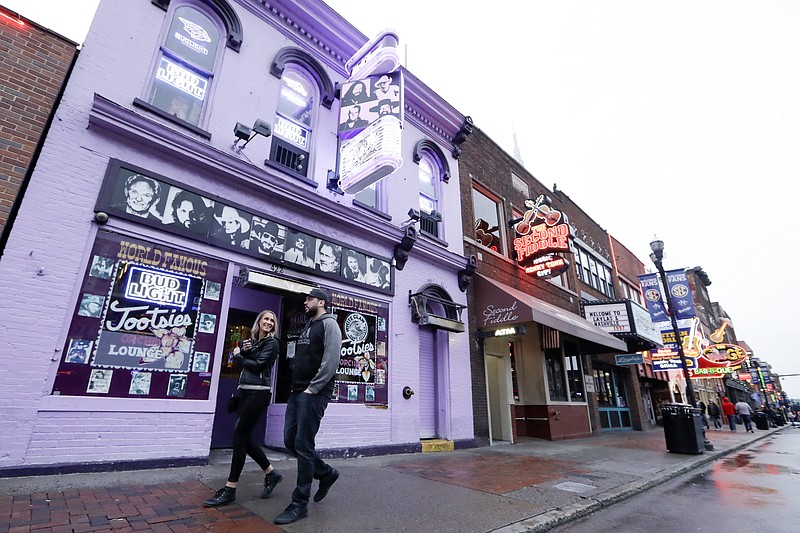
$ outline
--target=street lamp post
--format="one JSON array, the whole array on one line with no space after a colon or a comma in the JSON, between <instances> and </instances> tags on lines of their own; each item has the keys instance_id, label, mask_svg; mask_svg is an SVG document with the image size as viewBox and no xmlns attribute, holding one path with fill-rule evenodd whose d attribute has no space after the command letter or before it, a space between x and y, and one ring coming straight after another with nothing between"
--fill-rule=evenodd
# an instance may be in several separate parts
<instances>
[{"instance_id":1,"label":"street lamp post","mask_svg":"<svg viewBox=\"0 0 800 533\"><path fill-rule=\"evenodd\" d=\"M653 253L649 254L658 271L666 294L665 303L668 303L668 314L669 314L679 357L683 368L683 372L686 383L686 394L691 405L696 408L697 404L695 393L688 371L688 367L679 332L677 321L674 310L675 310L669 291L666 275L662 262L663 258L664 242L660 240L655 240L649 244Z\"/></svg>"},{"instance_id":2,"label":"street lamp post","mask_svg":"<svg viewBox=\"0 0 800 533\"><path fill-rule=\"evenodd\" d=\"M689 403L693 408L697 408L697 402L695 393L691 379L689 375L688 367L679 332L677 321L675 314L675 310L669 290L665 271L662 264L664 253L664 242L660 240L656 239L650 243L651 251L650 258L658 270L666 295L664 300L668 307L668 313L670 318L679 357L683 368L683 372L686 383L686 395ZM714 450L713 446L707 438L703 427L703 431L704 446L706 450Z\"/></svg>"}]
</instances>

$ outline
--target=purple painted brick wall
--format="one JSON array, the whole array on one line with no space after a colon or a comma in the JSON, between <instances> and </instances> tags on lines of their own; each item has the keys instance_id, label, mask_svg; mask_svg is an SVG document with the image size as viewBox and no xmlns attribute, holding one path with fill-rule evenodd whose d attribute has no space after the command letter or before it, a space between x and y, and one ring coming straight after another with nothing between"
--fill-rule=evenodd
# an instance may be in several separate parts
<instances>
[{"instance_id":1,"label":"purple painted brick wall","mask_svg":"<svg viewBox=\"0 0 800 533\"><path fill-rule=\"evenodd\" d=\"M417 203L416 166L410 161L414 143L425 136L441 143L444 154L450 153L453 132L444 125L431 129L409 120L404 131L403 168L387 180L391 224L350 206L352 197L335 196L323 187L328 168L335 168L336 112L320 108L314 130L317 141L309 175L321 185L317 191L261 166L268 153L268 142L258 137L245 150L253 164L245 173L230 148L234 123L274 118L279 80L268 73L269 60L280 47L308 42L288 31L280 33L252 11L258 9L247 2L230 1L245 28L245 40L239 53L224 49L221 69L216 73L209 119L200 126L213 134L210 142L132 105L134 98L143 98L166 14L148 2L118 2L103 0L67 88L0 265L0 293L7 305L0 327L0 407L8 420L0 438L0 468L27 465L205 456L208 452L215 405L217 367L209 401L182 401L50 396L51 388L97 228L93 220L93 209L109 158L118 158L304 228L388 257L401 234L397 226ZM430 282L441 284L460 304L467 299L457 289L455 272L463 266L457 161L448 161L453 174L442 199L446 248L422 238L413 251L405 270L396 274L396 295L390 308L389 347L391 359L389 409L381 410L358 405L331 405L317 443L320 448L391 445L418 442L418 402L401 398L402 386L418 386L418 326L411 322L407 294ZM472 425L468 334L450 334L448 364L450 388L438 392L449 413L440 435L456 440L472 439ZM230 261L229 277L242 265L258 268L258 261L113 218L104 228ZM282 405L271 406L266 441L280 446ZM344 80L342 69L331 56L319 58L335 82ZM120 108L112 120L95 108L97 94ZM430 92L416 97L458 114ZM324 13L328 7L312 2L312 13ZM379 299L375 294L346 288L349 292ZM316 198L320 206L308 206L308 197Z\"/></svg>"}]
</instances>

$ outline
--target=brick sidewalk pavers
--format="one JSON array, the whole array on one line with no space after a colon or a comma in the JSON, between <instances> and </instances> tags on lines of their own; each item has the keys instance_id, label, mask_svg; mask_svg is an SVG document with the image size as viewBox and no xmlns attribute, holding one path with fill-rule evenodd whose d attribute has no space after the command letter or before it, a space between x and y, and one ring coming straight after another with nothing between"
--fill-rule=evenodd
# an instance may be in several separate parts
<instances>
[{"instance_id":1,"label":"brick sidewalk pavers","mask_svg":"<svg viewBox=\"0 0 800 533\"><path fill-rule=\"evenodd\" d=\"M283 531L240 505L233 504L219 508L206 508L201 504L211 493L208 487L197 481L170 484L125 486L100 489L81 489L59 492L9 496L0 496L0 532L16 533L29 532L43 533L114 532L152 532L167 533L187 531L203 531L249 533L263 533Z\"/></svg>"}]
</instances>

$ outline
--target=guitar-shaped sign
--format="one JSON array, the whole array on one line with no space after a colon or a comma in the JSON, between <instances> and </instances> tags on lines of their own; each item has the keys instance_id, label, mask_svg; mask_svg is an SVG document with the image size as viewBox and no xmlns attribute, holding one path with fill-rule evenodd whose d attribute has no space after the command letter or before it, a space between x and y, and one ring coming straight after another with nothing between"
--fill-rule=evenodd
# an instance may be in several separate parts
<instances>
[{"instance_id":1,"label":"guitar-shaped sign","mask_svg":"<svg viewBox=\"0 0 800 533\"><path fill-rule=\"evenodd\" d=\"M487 221L481 218L477 218L475 226L475 232L476 240L485 246L495 251L499 251L499 238L491 233L498 230L498 226L490 227Z\"/></svg>"},{"instance_id":2,"label":"guitar-shaped sign","mask_svg":"<svg viewBox=\"0 0 800 533\"><path fill-rule=\"evenodd\" d=\"M709 335L709 339L715 343L721 343L724 339L725 334L724 331L728 324L727 322L723 321L721 327L719 328Z\"/></svg>"},{"instance_id":3,"label":"guitar-shaped sign","mask_svg":"<svg viewBox=\"0 0 800 533\"><path fill-rule=\"evenodd\" d=\"M547 204L547 199L545 195L540 195L535 201L531 200L526 200L525 205L528 209L525 213L520 221L516 223L515 230L518 235L527 235L530 231L533 224L539 218L543 219L547 226L553 226L561 220L561 212L553 209Z\"/></svg>"}]
</instances>

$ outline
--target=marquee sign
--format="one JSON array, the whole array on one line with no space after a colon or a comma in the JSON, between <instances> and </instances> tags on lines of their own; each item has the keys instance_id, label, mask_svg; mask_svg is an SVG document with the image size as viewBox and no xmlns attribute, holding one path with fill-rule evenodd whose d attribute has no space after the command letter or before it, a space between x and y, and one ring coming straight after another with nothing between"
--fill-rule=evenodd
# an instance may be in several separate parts
<instances>
[{"instance_id":1,"label":"marquee sign","mask_svg":"<svg viewBox=\"0 0 800 533\"><path fill-rule=\"evenodd\" d=\"M570 227L566 216L561 212L550 207L550 199L544 195L540 195L534 200L529 199L525 201L525 205L528 209L520 219L515 221L513 225L516 235L513 243L518 264L525 269L526 273L545 279L559 275L569 268L569 264L566 259L555 254L563 252L570 252L569 240L572 236Z\"/></svg>"},{"instance_id":2,"label":"marquee sign","mask_svg":"<svg viewBox=\"0 0 800 533\"><path fill-rule=\"evenodd\" d=\"M374 73L385 73L392 72L400 66L399 49L399 39L396 33L389 30L385 30L366 43L345 63L345 67L349 74L350 80L366 77Z\"/></svg>"},{"instance_id":3,"label":"marquee sign","mask_svg":"<svg viewBox=\"0 0 800 533\"><path fill-rule=\"evenodd\" d=\"M401 150L401 123L395 116L384 116L368 126L355 137L343 143L340 149L340 174L339 187L348 194L354 194L393 173L402 165Z\"/></svg>"}]
</instances>

